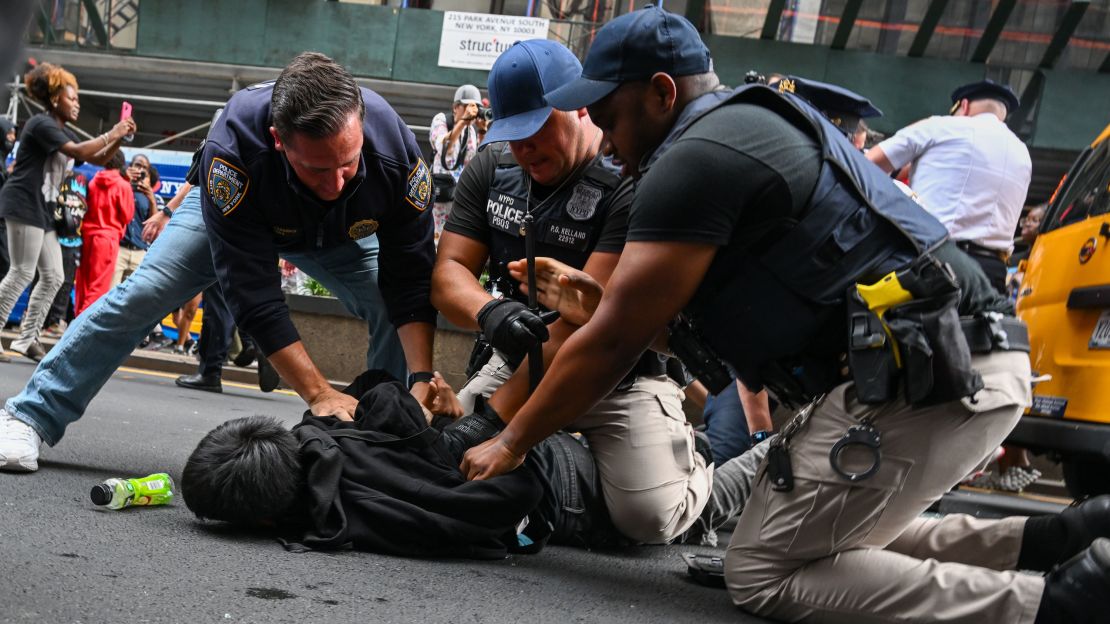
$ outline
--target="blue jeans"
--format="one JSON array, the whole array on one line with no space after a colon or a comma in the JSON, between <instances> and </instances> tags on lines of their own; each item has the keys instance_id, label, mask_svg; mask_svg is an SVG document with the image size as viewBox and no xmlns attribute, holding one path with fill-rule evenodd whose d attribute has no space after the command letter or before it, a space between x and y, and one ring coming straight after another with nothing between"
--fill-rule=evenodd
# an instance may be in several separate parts
<instances>
[{"instance_id":1,"label":"blue jeans","mask_svg":"<svg viewBox=\"0 0 1110 624\"><path fill-rule=\"evenodd\" d=\"M715 464L719 467L729 460L742 454L753 447L744 411L740 402L735 381L718 395L710 395L707 399L703 413L703 420L705 424L705 432L710 441Z\"/></svg>"},{"instance_id":2,"label":"blue jeans","mask_svg":"<svg viewBox=\"0 0 1110 624\"><path fill-rule=\"evenodd\" d=\"M55 445L62 437L67 426L81 417L90 402L129 354L165 315L217 281L201 212L199 189L189 193L134 274L97 301L73 321L56 346L44 358L21 393L4 404L9 414L32 427L49 445ZM377 339L370 362L402 379L406 373L404 353L389 321L376 286L377 241L292 255L287 258L330 289L351 309L363 312L375 337L387 336L385 340ZM368 309L369 302L378 302L379 308Z\"/></svg>"}]
</instances>

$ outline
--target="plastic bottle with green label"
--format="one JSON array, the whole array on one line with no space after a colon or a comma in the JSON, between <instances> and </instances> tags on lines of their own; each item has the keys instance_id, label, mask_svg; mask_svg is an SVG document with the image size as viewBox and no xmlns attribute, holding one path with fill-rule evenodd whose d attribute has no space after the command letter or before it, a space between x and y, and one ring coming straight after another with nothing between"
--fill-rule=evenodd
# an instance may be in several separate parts
<instances>
[{"instance_id":1,"label":"plastic bottle with green label","mask_svg":"<svg viewBox=\"0 0 1110 624\"><path fill-rule=\"evenodd\" d=\"M170 476L165 473L156 473L145 477L128 479L111 478L93 487L90 493L91 499L94 504L116 510L134 506L151 506L168 504L174 497L174 484Z\"/></svg>"}]
</instances>

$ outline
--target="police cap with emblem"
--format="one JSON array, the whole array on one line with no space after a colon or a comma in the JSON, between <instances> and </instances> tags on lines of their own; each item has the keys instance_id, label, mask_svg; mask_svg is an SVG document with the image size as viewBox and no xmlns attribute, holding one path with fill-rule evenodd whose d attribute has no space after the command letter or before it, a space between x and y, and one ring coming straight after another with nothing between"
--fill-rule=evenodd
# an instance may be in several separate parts
<instances>
[{"instance_id":1,"label":"police cap with emblem","mask_svg":"<svg viewBox=\"0 0 1110 624\"><path fill-rule=\"evenodd\" d=\"M663 72L675 77L705 73L712 69L711 55L693 25L685 18L649 4L644 8L615 18L600 29L587 55L581 77L570 84L545 94L549 103L559 110L576 110L599 101L625 82L649 79L654 73Z\"/></svg>"},{"instance_id":2,"label":"police cap with emblem","mask_svg":"<svg viewBox=\"0 0 1110 624\"><path fill-rule=\"evenodd\" d=\"M493 117L493 124L482 141L482 146L495 142L521 140L532 136L542 128L553 110L544 99L544 92L562 86L578 77L581 71L581 65L576 57L563 45L553 41L536 39L518 42L501 54L492 67L488 81L489 92Z\"/></svg>"},{"instance_id":3,"label":"police cap with emblem","mask_svg":"<svg viewBox=\"0 0 1110 624\"><path fill-rule=\"evenodd\" d=\"M835 85L794 76L782 77L774 86L781 92L790 92L806 100L823 113L835 125L849 135L855 132L861 119L880 117L883 113L866 98L848 89Z\"/></svg>"},{"instance_id":4,"label":"police cap with emblem","mask_svg":"<svg viewBox=\"0 0 1110 624\"><path fill-rule=\"evenodd\" d=\"M951 99L954 106L964 99L970 100L991 99L1003 102L1007 108L1007 112L1011 112L1019 107L1019 99L1010 87L988 79L960 86L951 93Z\"/></svg>"}]
</instances>

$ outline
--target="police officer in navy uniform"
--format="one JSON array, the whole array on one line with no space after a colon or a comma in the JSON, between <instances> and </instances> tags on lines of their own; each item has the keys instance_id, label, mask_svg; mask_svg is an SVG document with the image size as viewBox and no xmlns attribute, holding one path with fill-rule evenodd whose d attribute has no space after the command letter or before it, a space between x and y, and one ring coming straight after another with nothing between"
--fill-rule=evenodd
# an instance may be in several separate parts
<instances>
[{"instance_id":1,"label":"police officer in navy uniform","mask_svg":"<svg viewBox=\"0 0 1110 624\"><path fill-rule=\"evenodd\" d=\"M322 54L306 52L290 62L275 83L260 84L235 94L212 128L201 153L199 168L202 205L218 279L238 326L251 335L277 371L317 411L353 414L355 401L333 390L308 356L291 321L280 285L279 254L310 274L341 298L350 311L381 329L386 312L400 339L400 349L392 332L374 333L368 365L402 378L406 367L414 373L410 383L426 392L431 373L435 312L429 300L431 266L434 261L431 214L432 178L409 129L379 95L358 87L347 71Z\"/></svg>"},{"instance_id":2,"label":"police officer in navy uniform","mask_svg":"<svg viewBox=\"0 0 1110 624\"><path fill-rule=\"evenodd\" d=\"M560 320L548 327L526 304L525 291L509 276L508 263L525 257L525 241L521 228L528 213L532 216L537 255L555 258L606 282L623 246L631 197L631 180L622 181L617 167L600 153L602 134L584 110L555 111L543 101L543 92L575 80L582 65L566 47L549 40L531 40L516 44L499 57L490 73L489 88L494 120L481 152L467 166L456 189L455 204L440 242L433 280L433 301L446 318L463 327L480 331L494 348L491 357L458 394L465 411L474 407L477 397L490 397L489 406L507 422L528 395L528 363L521 364L529 348L545 340L544 353L549 359L575 327ZM622 534L640 543L666 543L688 530L705 507L711 488L711 468L695 448L693 431L682 413L682 389L666 375L664 361L651 352L640 359L619 390L610 393L573 424L587 439L601 476L601 487L610 516ZM492 294L483 289L478 279L488 259Z\"/></svg>"},{"instance_id":3,"label":"police officer in navy uniform","mask_svg":"<svg viewBox=\"0 0 1110 624\"><path fill-rule=\"evenodd\" d=\"M722 94L705 46L689 21L651 6L612 20L597 33L579 80L545 95L558 110L588 106L591 117L639 176L624 250L594 317L565 343L535 393L498 436L465 454L462 470L474 479L513 469L537 441L571 422L614 387L680 310L691 316L700 339L750 387L766 386L781 400L804 407L772 442L751 498L737 525L723 565L732 600L754 613L784 621L1093 622L1110 604L1110 541L1080 526L1065 539L1034 520L920 520L920 514L994 450L1016 423L1030 397L1027 334L974 262L949 242L944 227L899 190L806 101L757 84ZM1063 563L1046 578L1014 572L1018 568L1046 570Z\"/></svg>"},{"instance_id":4,"label":"police officer in navy uniform","mask_svg":"<svg viewBox=\"0 0 1110 624\"><path fill-rule=\"evenodd\" d=\"M313 414L352 417L356 401L331 389L303 349L281 294L277 255L293 262L329 289L353 313L367 320L372 336L368 364L403 379L408 368L413 395L424 400L432 390L430 383L434 311L428 298L434 253L429 205L432 200L430 175L411 132L380 96L359 87L346 69L319 53L304 53L293 59L274 83L257 84L233 95L198 155L192 189L182 189L161 214L147 221L156 240L137 271L80 315L39 365L20 394L5 401L0 417L0 467L35 471L42 441L55 446L133 349L168 312L219 281L239 326L253 336L282 376L308 404Z\"/></svg>"}]
</instances>

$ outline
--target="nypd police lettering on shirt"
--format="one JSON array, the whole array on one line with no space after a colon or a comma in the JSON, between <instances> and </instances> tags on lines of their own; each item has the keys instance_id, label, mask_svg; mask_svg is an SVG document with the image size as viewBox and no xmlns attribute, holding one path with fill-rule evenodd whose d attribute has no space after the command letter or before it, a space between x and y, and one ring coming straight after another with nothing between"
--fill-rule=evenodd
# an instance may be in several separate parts
<instances>
[{"instance_id":1,"label":"nypd police lettering on shirt","mask_svg":"<svg viewBox=\"0 0 1110 624\"><path fill-rule=\"evenodd\" d=\"M522 236L521 228L526 212L527 203L525 199L492 188L487 199L487 220L491 227L513 236ZM544 218L538 224L538 232L542 243L583 251L587 248L594 228L588 224ZM604 194L601 189L581 182L574 189L565 207L565 214L575 221L587 221L593 217L596 212L597 206Z\"/></svg>"}]
</instances>

